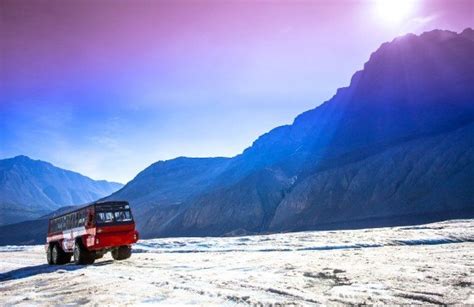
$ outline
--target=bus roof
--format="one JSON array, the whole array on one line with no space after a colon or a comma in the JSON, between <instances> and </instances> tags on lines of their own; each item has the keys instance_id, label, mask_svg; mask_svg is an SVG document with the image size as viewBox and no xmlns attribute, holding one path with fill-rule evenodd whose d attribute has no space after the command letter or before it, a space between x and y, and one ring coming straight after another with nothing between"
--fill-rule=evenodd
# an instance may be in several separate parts
<instances>
[{"instance_id":1,"label":"bus roof","mask_svg":"<svg viewBox=\"0 0 474 307\"><path fill-rule=\"evenodd\" d=\"M60 214L61 215L54 216L49 218L49 221L56 219L81 210L94 206L104 207L105 210L110 209L112 204L121 204L125 206L130 204L126 201L98 201L90 203L89 203L80 207L76 208Z\"/></svg>"}]
</instances>

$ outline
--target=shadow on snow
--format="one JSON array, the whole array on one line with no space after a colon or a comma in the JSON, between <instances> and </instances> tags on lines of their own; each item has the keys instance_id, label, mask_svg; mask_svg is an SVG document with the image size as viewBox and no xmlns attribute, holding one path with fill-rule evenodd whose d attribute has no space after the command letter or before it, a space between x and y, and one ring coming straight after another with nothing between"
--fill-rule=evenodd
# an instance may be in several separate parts
<instances>
[{"instance_id":1,"label":"shadow on snow","mask_svg":"<svg viewBox=\"0 0 474 307\"><path fill-rule=\"evenodd\" d=\"M67 271L73 271L82 269L88 266L84 265L77 265L70 263L72 264L60 265L53 265L43 264L34 266L30 266L17 269L4 273L0 273L0 282L2 282L19 279L35 276L39 274L52 273L54 272L63 273ZM107 265L113 263L113 261L109 260L107 261L103 261L91 266L100 266Z\"/></svg>"}]
</instances>

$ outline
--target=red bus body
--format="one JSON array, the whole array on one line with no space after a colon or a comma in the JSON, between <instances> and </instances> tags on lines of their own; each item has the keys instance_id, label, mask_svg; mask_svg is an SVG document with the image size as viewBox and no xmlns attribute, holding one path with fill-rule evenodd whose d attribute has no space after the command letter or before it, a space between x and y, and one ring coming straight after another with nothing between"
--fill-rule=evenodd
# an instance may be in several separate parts
<instances>
[{"instance_id":1,"label":"red bus body","mask_svg":"<svg viewBox=\"0 0 474 307\"><path fill-rule=\"evenodd\" d=\"M50 251L54 248L66 258L70 259L74 252L75 246L79 245L84 253L88 253L95 259L102 257L105 253L121 247L131 249L131 244L136 243L138 239L138 233L135 229L135 223L132 216L128 202L122 201L110 201L108 202L97 202L50 219L49 222L46 247L46 252ZM48 263L55 264L60 264L53 261L48 258ZM66 260L60 262L66 263L69 261Z\"/></svg>"}]
</instances>

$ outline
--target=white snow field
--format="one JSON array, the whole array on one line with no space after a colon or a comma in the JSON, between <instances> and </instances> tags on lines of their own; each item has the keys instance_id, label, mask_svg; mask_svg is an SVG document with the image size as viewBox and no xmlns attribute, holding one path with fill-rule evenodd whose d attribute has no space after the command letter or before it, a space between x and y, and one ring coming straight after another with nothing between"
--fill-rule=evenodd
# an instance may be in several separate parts
<instances>
[{"instance_id":1,"label":"white snow field","mask_svg":"<svg viewBox=\"0 0 474 307\"><path fill-rule=\"evenodd\" d=\"M135 245L134 252L129 260L114 262L109 254L90 266L67 265L61 266L46 265L43 246L14 246L0 247L0 305L18 304L23 305L82 304L96 305L173 304L228 305L263 304L328 305L365 303L388 304L474 304L474 219L468 220L456 220L417 226L356 230L307 232L241 237L215 238L177 238L144 240Z\"/></svg>"}]
</instances>

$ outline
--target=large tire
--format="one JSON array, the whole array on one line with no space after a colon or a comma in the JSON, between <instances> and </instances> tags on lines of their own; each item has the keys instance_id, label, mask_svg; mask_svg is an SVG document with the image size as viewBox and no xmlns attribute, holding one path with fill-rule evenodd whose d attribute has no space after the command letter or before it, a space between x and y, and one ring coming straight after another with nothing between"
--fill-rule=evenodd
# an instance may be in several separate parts
<instances>
[{"instance_id":1,"label":"large tire","mask_svg":"<svg viewBox=\"0 0 474 307\"><path fill-rule=\"evenodd\" d=\"M120 247L113 249L111 253L114 260L124 260L130 258L132 250L131 251L131 246L120 246Z\"/></svg>"},{"instance_id":2,"label":"large tire","mask_svg":"<svg viewBox=\"0 0 474 307\"><path fill-rule=\"evenodd\" d=\"M69 253L64 252L59 243L57 243L52 246L51 255L51 261L53 264L60 265L70 262L71 257Z\"/></svg>"},{"instance_id":3,"label":"large tire","mask_svg":"<svg viewBox=\"0 0 474 307\"><path fill-rule=\"evenodd\" d=\"M54 265L55 263L53 262L52 255L52 246L53 245L49 244L46 251L47 263L50 265Z\"/></svg>"},{"instance_id":4,"label":"large tire","mask_svg":"<svg viewBox=\"0 0 474 307\"><path fill-rule=\"evenodd\" d=\"M95 260L95 253L87 250L83 245L81 241L79 240L75 243L73 255L74 255L74 263L80 265L82 265L93 264Z\"/></svg>"}]
</instances>

